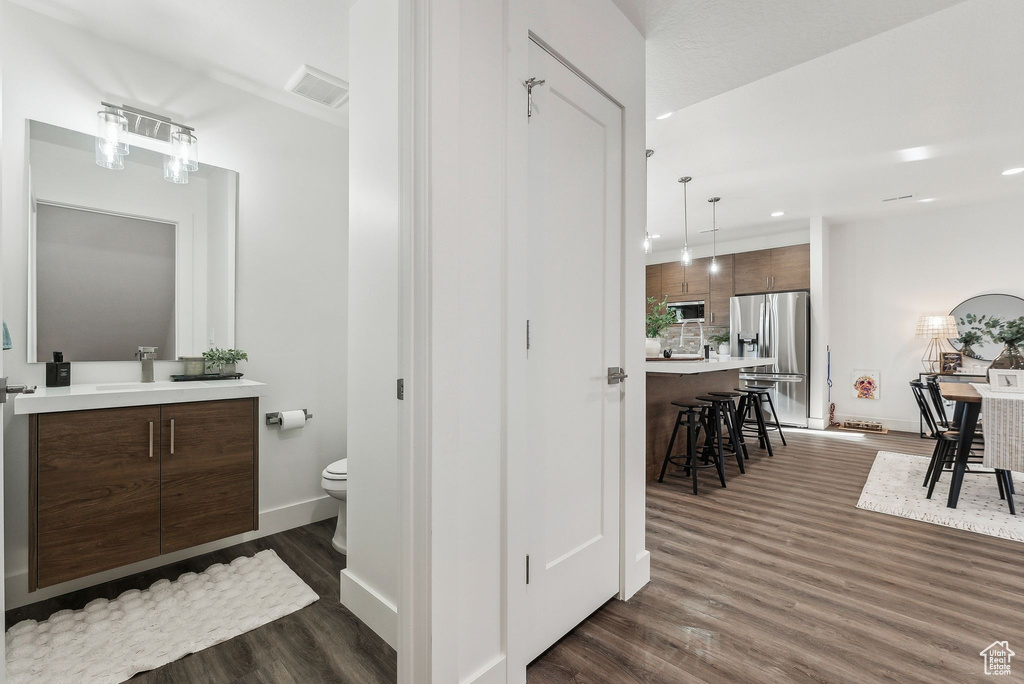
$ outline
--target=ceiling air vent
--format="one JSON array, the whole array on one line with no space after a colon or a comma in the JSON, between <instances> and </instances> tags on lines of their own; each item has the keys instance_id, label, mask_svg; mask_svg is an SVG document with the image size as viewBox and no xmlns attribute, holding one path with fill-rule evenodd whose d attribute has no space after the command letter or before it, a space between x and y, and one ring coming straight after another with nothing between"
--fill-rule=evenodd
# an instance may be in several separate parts
<instances>
[{"instance_id":1,"label":"ceiling air vent","mask_svg":"<svg viewBox=\"0 0 1024 684\"><path fill-rule=\"evenodd\" d=\"M907 194L909 195L896 196L888 198L883 198L881 202L887 202L900 201L913 198L915 196L912 194Z\"/></svg>"},{"instance_id":2,"label":"ceiling air vent","mask_svg":"<svg viewBox=\"0 0 1024 684\"><path fill-rule=\"evenodd\" d=\"M341 79L304 64L289 81L287 87L289 91L328 107L337 107L347 101L349 92L349 84Z\"/></svg>"}]
</instances>

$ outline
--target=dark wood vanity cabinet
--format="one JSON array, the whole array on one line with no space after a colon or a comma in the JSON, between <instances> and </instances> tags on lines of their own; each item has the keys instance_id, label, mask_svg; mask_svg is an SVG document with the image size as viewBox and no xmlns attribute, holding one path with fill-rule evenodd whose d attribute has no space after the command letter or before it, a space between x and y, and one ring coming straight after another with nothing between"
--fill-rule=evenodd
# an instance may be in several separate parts
<instances>
[{"instance_id":1,"label":"dark wood vanity cabinet","mask_svg":"<svg viewBox=\"0 0 1024 684\"><path fill-rule=\"evenodd\" d=\"M29 587L30 591L258 528L258 398L243 399L37 414L30 415L30 520Z\"/></svg>"}]
</instances>

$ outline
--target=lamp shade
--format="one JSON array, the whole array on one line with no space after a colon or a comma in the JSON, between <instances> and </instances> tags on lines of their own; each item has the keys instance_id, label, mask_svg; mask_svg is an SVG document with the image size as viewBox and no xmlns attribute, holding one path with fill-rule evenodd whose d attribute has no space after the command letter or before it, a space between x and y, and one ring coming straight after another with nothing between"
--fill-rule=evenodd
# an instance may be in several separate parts
<instances>
[{"instance_id":1,"label":"lamp shade","mask_svg":"<svg viewBox=\"0 0 1024 684\"><path fill-rule=\"evenodd\" d=\"M956 338L960 335L957 325L955 317L948 315L925 315L920 317L917 324L916 337L925 339L940 338Z\"/></svg>"}]
</instances>

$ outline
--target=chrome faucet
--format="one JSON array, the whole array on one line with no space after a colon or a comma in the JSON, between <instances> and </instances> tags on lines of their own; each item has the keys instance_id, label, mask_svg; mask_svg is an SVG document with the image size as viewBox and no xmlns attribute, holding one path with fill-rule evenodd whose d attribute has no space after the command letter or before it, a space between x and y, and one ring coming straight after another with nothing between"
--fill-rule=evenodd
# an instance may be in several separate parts
<instances>
[{"instance_id":1,"label":"chrome faucet","mask_svg":"<svg viewBox=\"0 0 1024 684\"><path fill-rule=\"evenodd\" d=\"M142 378L141 382L146 383L150 383L154 382L154 363L157 353L157 347L144 346L140 346L135 355L141 362L142 366Z\"/></svg>"},{"instance_id":2,"label":"chrome faucet","mask_svg":"<svg viewBox=\"0 0 1024 684\"><path fill-rule=\"evenodd\" d=\"M688 323L694 323L698 326L699 332L699 340L697 352L703 355L706 342L703 326L700 321L692 319L684 321L681 327L681 331Z\"/></svg>"}]
</instances>

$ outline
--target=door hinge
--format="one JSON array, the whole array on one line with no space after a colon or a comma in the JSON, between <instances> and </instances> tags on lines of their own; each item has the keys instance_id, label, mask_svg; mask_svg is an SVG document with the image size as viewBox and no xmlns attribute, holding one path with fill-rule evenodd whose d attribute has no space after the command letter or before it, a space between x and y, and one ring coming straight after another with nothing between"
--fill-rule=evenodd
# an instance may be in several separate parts
<instances>
[{"instance_id":1,"label":"door hinge","mask_svg":"<svg viewBox=\"0 0 1024 684\"><path fill-rule=\"evenodd\" d=\"M526 320L526 346L527 352L530 348L530 342L531 344L530 335L530 320Z\"/></svg>"},{"instance_id":2,"label":"door hinge","mask_svg":"<svg viewBox=\"0 0 1024 684\"><path fill-rule=\"evenodd\" d=\"M528 554L526 557L526 584L528 585L530 582L530 557Z\"/></svg>"},{"instance_id":3,"label":"door hinge","mask_svg":"<svg viewBox=\"0 0 1024 684\"><path fill-rule=\"evenodd\" d=\"M404 379L397 379L397 400L404 400Z\"/></svg>"},{"instance_id":4,"label":"door hinge","mask_svg":"<svg viewBox=\"0 0 1024 684\"><path fill-rule=\"evenodd\" d=\"M543 79L539 79L531 77L523 83L528 90L528 120L532 117L533 106L532 93L533 88L542 85L543 85L547 82Z\"/></svg>"}]
</instances>

